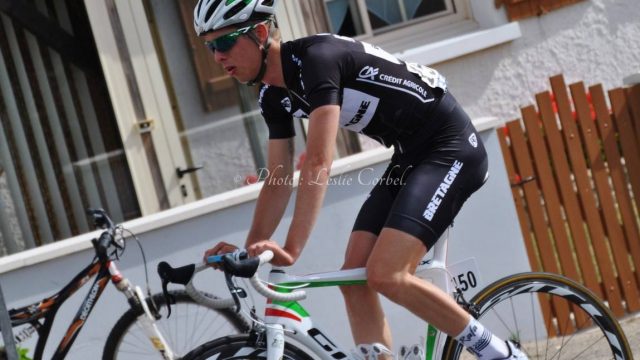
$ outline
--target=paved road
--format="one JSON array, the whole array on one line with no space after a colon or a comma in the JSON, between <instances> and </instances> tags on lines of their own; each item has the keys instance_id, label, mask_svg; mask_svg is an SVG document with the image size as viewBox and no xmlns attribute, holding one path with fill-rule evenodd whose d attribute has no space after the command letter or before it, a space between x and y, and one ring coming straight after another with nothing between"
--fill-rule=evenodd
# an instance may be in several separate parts
<instances>
[{"instance_id":1,"label":"paved road","mask_svg":"<svg viewBox=\"0 0 640 360\"><path fill-rule=\"evenodd\" d=\"M621 321L621 324L625 332L627 338L632 348L634 359L640 360L640 314L636 314Z\"/></svg>"},{"instance_id":2,"label":"paved road","mask_svg":"<svg viewBox=\"0 0 640 360\"><path fill-rule=\"evenodd\" d=\"M546 343L546 347L542 347L543 351L537 351L533 343L523 345L530 356L530 360L563 359L596 360L606 360L611 359L611 353L608 347L597 346L603 344L602 333L596 330L592 331L587 330L576 336L570 336L569 341L565 338L555 338ZM640 360L640 313L626 318L620 321L633 352L634 359ZM562 356L558 356L559 353L552 352L548 353L543 349L554 349L557 345L557 349L562 348ZM470 354L464 353L461 359L466 360L475 360L476 358Z\"/></svg>"}]
</instances>

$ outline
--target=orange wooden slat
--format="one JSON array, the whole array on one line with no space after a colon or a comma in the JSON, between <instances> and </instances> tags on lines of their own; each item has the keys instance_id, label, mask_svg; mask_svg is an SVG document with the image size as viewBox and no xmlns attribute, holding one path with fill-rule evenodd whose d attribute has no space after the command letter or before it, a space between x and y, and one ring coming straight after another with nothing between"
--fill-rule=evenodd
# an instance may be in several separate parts
<instances>
[{"instance_id":1,"label":"orange wooden slat","mask_svg":"<svg viewBox=\"0 0 640 360\"><path fill-rule=\"evenodd\" d=\"M606 102L605 94L602 85L596 85L589 88L592 97L592 101L597 118L597 122L611 177L622 218L628 247L636 265L636 280L640 285L640 269L637 268L640 263L640 230L634 212L632 200L625 177L614 126Z\"/></svg>"},{"instance_id":2,"label":"orange wooden slat","mask_svg":"<svg viewBox=\"0 0 640 360\"><path fill-rule=\"evenodd\" d=\"M638 148L638 144L635 140L634 130L628 110L625 95L623 89L615 89L608 92L611 103L614 123L620 137L621 146L622 150L622 154L626 164L626 168L628 172L628 180L631 184L635 198L636 204L640 204L640 157Z\"/></svg>"},{"instance_id":3,"label":"orange wooden slat","mask_svg":"<svg viewBox=\"0 0 640 360\"><path fill-rule=\"evenodd\" d=\"M545 205L553 235L555 239L556 248L562 269L563 274L581 283L581 280L574 262L571 248L566 231L557 188L549 161L549 155L543 137L543 129L541 129L539 119L536 110L532 105L521 109L531 151L533 157L538 181L541 187Z\"/></svg>"},{"instance_id":4,"label":"orange wooden slat","mask_svg":"<svg viewBox=\"0 0 640 360\"><path fill-rule=\"evenodd\" d=\"M573 258L573 251L571 248L570 241L566 233L565 222L562 215L558 191L551 167L549 161L549 155L543 137L543 130L540 125L540 120L534 106L529 106L522 109L523 118L527 132L527 136L533 156L536 170L537 178L541 187L544 200L545 208L547 209L548 219L554 237L555 251L559 259L562 270L562 274L580 282L581 280ZM584 312L576 312L576 324L590 324Z\"/></svg>"},{"instance_id":5,"label":"orange wooden slat","mask_svg":"<svg viewBox=\"0 0 640 360\"><path fill-rule=\"evenodd\" d=\"M603 297L602 286L598 280L595 262L589 250L590 244L585 232L584 221L577 194L574 189L571 172L563 139L553 110L550 95L547 91L536 95L537 102L545 129L546 140L550 151L553 168L560 191L562 201L576 252L584 284L601 298Z\"/></svg>"},{"instance_id":6,"label":"orange wooden slat","mask_svg":"<svg viewBox=\"0 0 640 360\"><path fill-rule=\"evenodd\" d=\"M587 221L592 243L600 272L605 286L605 295L613 312L618 316L622 316L624 312L621 293L614 271L615 266L609 257L608 250L604 243L605 239L605 234L594 196L584 156L579 134L573 117L566 87L562 76L555 76L550 79L555 96L562 127L562 131L568 150L573 172L578 188L578 192Z\"/></svg>"},{"instance_id":7,"label":"orange wooden slat","mask_svg":"<svg viewBox=\"0 0 640 360\"><path fill-rule=\"evenodd\" d=\"M536 99L544 127L547 143L550 150L554 173L560 190L560 194L576 251L579 265L585 285L599 296L603 298L602 286L598 280L595 262L589 250L590 245L585 232L584 221L577 194L574 188L569 161L560 130L551 103L551 98L548 92L537 94Z\"/></svg>"},{"instance_id":8,"label":"orange wooden slat","mask_svg":"<svg viewBox=\"0 0 640 360\"><path fill-rule=\"evenodd\" d=\"M555 251L551 242L548 231L548 227L545 218L545 213L541 203L542 200L537 181L529 181L522 184L529 214L534 230L537 247L540 253L541 261L545 271L558 273L558 268ZM530 178L535 176L533 166L524 134L519 122L515 121L507 124L508 128L515 160L521 177L524 179ZM570 321L568 321L570 310L568 304L553 301L553 308L558 319L559 330L560 334L569 334L575 331Z\"/></svg>"},{"instance_id":9,"label":"orange wooden slat","mask_svg":"<svg viewBox=\"0 0 640 360\"><path fill-rule=\"evenodd\" d=\"M542 268L536 256L536 252L535 248L529 227L529 222L525 208L524 199L522 198L520 186L515 185L520 179L513 161L513 156L505 134L506 126L497 130L498 137L502 152L505 165L508 175L514 200L519 221L532 271L542 271ZM550 300L547 296L539 295L539 301L549 336L556 336L557 333L553 324L553 316Z\"/></svg>"},{"instance_id":10,"label":"orange wooden slat","mask_svg":"<svg viewBox=\"0 0 640 360\"><path fill-rule=\"evenodd\" d=\"M630 106L631 113L635 130L636 138L636 142L640 145L640 84L638 84L626 89L626 92L628 103Z\"/></svg>"},{"instance_id":11,"label":"orange wooden slat","mask_svg":"<svg viewBox=\"0 0 640 360\"><path fill-rule=\"evenodd\" d=\"M535 255L536 253L528 224L529 224L528 218L525 210L524 199L522 198L520 186L511 186L512 194L516 208L516 210L529 259L532 271L543 271ZM515 184L518 177L511 150L507 142L504 130L505 128L497 129L498 137L502 152L505 165L509 179L510 184Z\"/></svg>"},{"instance_id":12,"label":"orange wooden slat","mask_svg":"<svg viewBox=\"0 0 640 360\"><path fill-rule=\"evenodd\" d=\"M541 256L542 265L545 271L558 273L559 269L556 262L555 251L548 234L545 213L544 209L541 204L541 195L536 181L532 181L524 182L521 186L524 192L529 215L534 231L537 246ZM524 134L519 121L507 123L512 147L517 168L522 179L536 178Z\"/></svg>"},{"instance_id":13,"label":"orange wooden slat","mask_svg":"<svg viewBox=\"0 0 640 360\"><path fill-rule=\"evenodd\" d=\"M570 88L577 114L584 145L589 159L589 164L599 200L601 213L604 218L610 246L617 268L623 293L626 299L628 311L634 312L640 309L640 294L633 275L621 226L618 220L616 207L612 195L612 190L609 184L609 177L602 154L597 129L592 119L584 85L582 82L570 85Z\"/></svg>"}]
</instances>

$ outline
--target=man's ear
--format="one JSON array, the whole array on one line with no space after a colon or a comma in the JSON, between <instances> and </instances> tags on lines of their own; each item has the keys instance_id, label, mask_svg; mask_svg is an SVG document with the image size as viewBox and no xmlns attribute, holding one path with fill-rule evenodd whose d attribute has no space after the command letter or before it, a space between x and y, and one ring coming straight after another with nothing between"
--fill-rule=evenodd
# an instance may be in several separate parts
<instances>
[{"instance_id":1,"label":"man's ear","mask_svg":"<svg viewBox=\"0 0 640 360\"><path fill-rule=\"evenodd\" d=\"M259 23L256 27L254 31L261 43L264 43L267 39L269 35L269 29L268 25L264 23Z\"/></svg>"}]
</instances>

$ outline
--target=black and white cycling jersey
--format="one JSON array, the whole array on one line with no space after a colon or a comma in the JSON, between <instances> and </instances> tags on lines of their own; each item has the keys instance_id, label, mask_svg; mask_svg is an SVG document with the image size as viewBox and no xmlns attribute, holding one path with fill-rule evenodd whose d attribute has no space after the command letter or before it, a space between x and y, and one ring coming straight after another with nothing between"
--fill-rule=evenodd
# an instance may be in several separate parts
<instances>
[{"instance_id":1,"label":"black and white cycling jersey","mask_svg":"<svg viewBox=\"0 0 640 360\"><path fill-rule=\"evenodd\" d=\"M393 228L415 236L429 249L449 225L468 197L486 182L488 165L486 151L468 116L449 92L444 77L434 70L424 66L404 62L375 46L344 37L326 34L308 37L281 44L282 67L286 89L263 85L260 92L260 105L272 139L294 137L293 118L308 117L313 110L323 105L340 105L340 127L364 134L395 150L390 165L380 181L374 187L357 217L353 230L370 232L378 236L383 227Z\"/></svg>"},{"instance_id":2,"label":"black and white cycling jersey","mask_svg":"<svg viewBox=\"0 0 640 360\"><path fill-rule=\"evenodd\" d=\"M259 103L270 132L270 138L285 138L294 136L293 119L307 117L315 109L324 105L337 105L341 106L340 127L364 134L375 139L388 147L392 145L403 146L403 140L416 131L430 126L430 115L447 89L445 78L436 71L425 66L403 62L387 52L370 44L331 34L321 34L283 43L281 47L281 57L286 89L265 85L261 88Z\"/></svg>"}]
</instances>

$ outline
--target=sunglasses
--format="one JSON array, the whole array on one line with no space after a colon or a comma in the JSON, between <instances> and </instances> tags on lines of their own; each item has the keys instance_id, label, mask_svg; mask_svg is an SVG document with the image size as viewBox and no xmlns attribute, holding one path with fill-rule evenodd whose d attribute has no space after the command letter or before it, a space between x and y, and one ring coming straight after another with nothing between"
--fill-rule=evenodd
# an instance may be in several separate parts
<instances>
[{"instance_id":1,"label":"sunglasses","mask_svg":"<svg viewBox=\"0 0 640 360\"><path fill-rule=\"evenodd\" d=\"M213 52L226 52L232 49L235 45L239 37L248 33L256 28L260 23L241 28L235 31L222 36L210 41L205 41L205 45Z\"/></svg>"}]
</instances>

